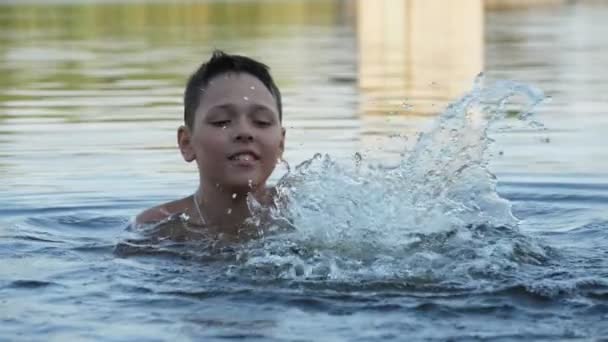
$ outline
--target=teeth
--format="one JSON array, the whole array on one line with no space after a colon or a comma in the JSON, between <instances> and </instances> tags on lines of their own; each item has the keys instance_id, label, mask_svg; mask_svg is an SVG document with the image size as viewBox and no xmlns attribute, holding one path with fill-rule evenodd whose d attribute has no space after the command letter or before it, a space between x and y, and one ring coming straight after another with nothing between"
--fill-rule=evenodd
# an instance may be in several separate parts
<instances>
[{"instance_id":1,"label":"teeth","mask_svg":"<svg viewBox=\"0 0 608 342\"><path fill-rule=\"evenodd\" d=\"M246 153L244 154L239 154L231 158L232 160L243 161L250 161L254 160L254 156L250 154Z\"/></svg>"}]
</instances>

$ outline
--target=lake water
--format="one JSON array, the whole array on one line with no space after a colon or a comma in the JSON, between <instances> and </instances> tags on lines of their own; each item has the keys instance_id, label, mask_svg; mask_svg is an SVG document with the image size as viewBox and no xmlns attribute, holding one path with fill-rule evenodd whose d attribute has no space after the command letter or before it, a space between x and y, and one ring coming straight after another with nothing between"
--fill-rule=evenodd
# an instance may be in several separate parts
<instances>
[{"instance_id":1,"label":"lake water","mask_svg":"<svg viewBox=\"0 0 608 342\"><path fill-rule=\"evenodd\" d=\"M608 80L608 6L598 1L514 10L484 9L480 1L459 2L458 7L439 1L279 1L128 2L8 1L0 6L0 340L278 340L282 341L403 340L608 340ZM182 161L175 145L176 127L181 124L181 98L186 78L215 48L251 55L270 65L284 96L284 124L287 129L286 158L293 171L278 184L293 205L277 214L291 217L297 230L222 248L205 241L175 242L145 237L127 228L134 215L152 205L193 193L197 185L195 167ZM530 117L521 117L527 105L542 100ZM495 101L513 94L509 103L503 106ZM272 178L276 182L286 173L283 167Z\"/></svg>"}]
</instances>

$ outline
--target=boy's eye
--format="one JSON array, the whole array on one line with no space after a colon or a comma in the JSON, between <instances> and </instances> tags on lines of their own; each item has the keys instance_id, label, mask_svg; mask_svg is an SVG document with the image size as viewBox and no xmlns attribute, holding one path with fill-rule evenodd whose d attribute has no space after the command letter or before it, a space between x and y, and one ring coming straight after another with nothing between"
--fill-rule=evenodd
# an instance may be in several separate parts
<instances>
[{"instance_id":1,"label":"boy's eye","mask_svg":"<svg viewBox=\"0 0 608 342\"><path fill-rule=\"evenodd\" d=\"M260 120L256 120L255 123L260 126L270 126L272 123L270 121Z\"/></svg>"},{"instance_id":2,"label":"boy's eye","mask_svg":"<svg viewBox=\"0 0 608 342\"><path fill-rule=\"evenodd\" d=\"M220 127L228 125L230 122L230 120L216 120L218 121L213 121L210 123L214 126L216 126Z\"/></svg>"}]
</instances>

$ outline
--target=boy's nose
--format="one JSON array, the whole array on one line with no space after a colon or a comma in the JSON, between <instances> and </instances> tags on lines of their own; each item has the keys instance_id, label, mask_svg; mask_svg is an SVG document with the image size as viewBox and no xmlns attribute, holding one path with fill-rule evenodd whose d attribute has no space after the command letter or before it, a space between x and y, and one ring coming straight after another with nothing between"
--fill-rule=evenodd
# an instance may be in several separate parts
<instances>
[{"instance_id":1,"label":"boy's nose","mask_svg":"<svg viewBox=\"0 0 608 342\"><path fill-rule=\"evenodd\" d=\"M248 124L247 122L243 122L244 120L238 124L235 136L235 140L239 142L250 142L254 140L254 139L251 128Z\"/></svg>"},{"instance_id":2,"label":"boy's nose","mask_svg":"<svg viewBox=\"0 0 608 342\"><path fill-rule=\"evenodd\" d=\"M239 132L236 136L235 140L241 142L249 142L253 141L253 135L248 132Z\"/></svg>"}]
</instances>

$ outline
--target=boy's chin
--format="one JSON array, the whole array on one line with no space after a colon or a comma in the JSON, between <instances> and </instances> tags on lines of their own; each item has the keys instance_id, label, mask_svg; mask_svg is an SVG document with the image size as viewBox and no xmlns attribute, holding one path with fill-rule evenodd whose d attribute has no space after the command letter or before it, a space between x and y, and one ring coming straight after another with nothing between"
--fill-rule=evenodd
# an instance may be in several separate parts
<instances>
[{"instance_id":1,"label":"boy's chin","mask_svg":"<svg viewBox=\"0 0 608 342\"><path fill-rule=\"evenodd\" d=\"M260 184L256 180L252 180L246 179L248 180L236 180L231 182L227 182L222 186L223 190L229 192L238 194L242 194L251 192L255 192L259 188Z\"/></svg>"}]
</instances>

